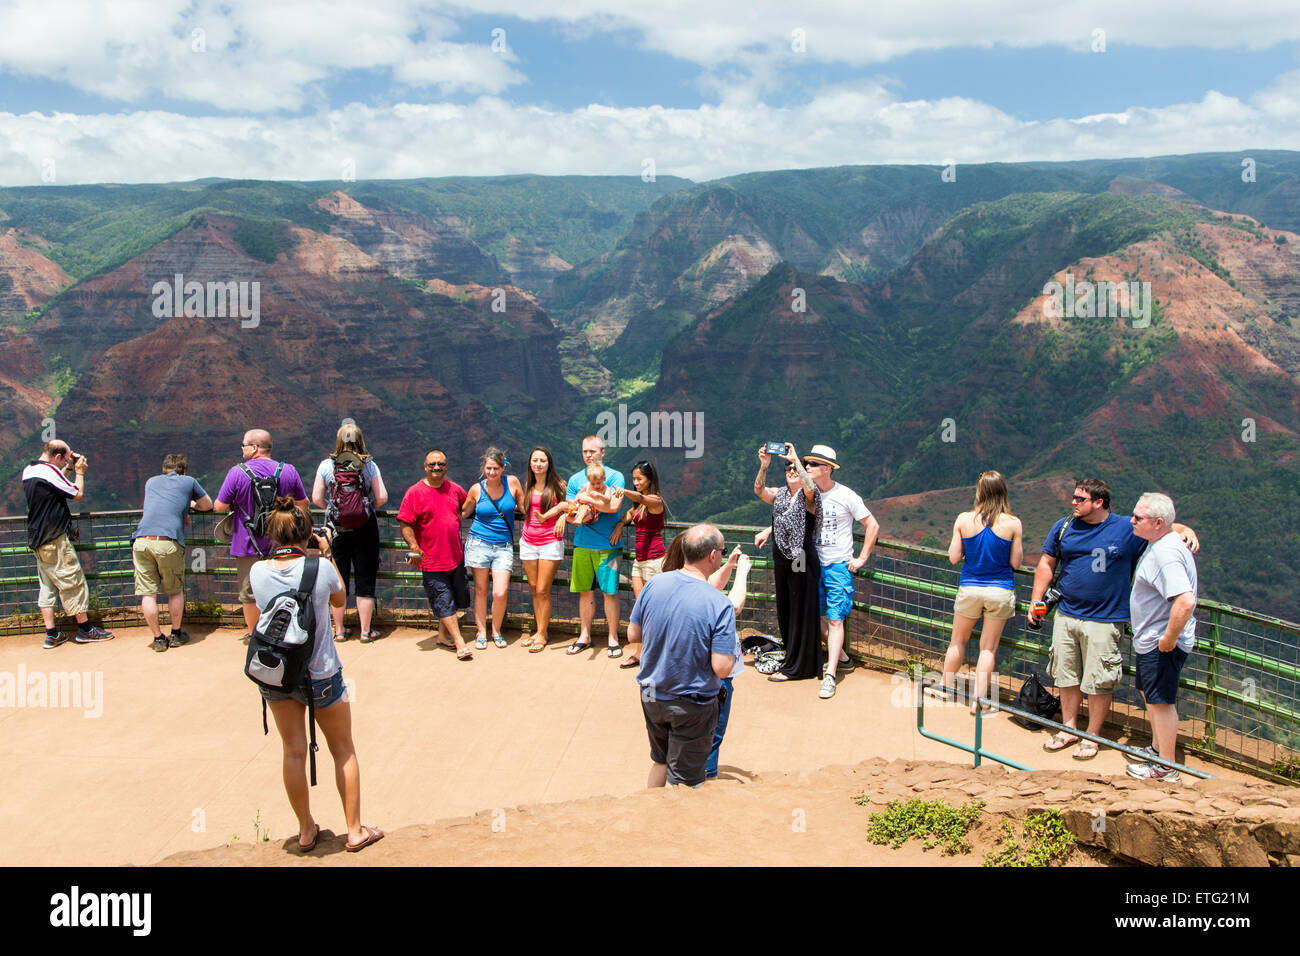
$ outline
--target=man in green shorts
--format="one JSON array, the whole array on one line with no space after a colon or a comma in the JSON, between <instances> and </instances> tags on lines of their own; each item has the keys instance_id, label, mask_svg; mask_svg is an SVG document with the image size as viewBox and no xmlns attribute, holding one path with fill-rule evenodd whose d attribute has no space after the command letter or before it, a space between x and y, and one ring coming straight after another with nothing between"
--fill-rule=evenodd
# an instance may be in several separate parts
<instances>
[{"instance_id":1,"label":"man in green shorts","mask_svg":"<svg viewBox=\"0 0 1300 956\"><path fill-rule=\"evenodd\" d=\"M609 542L622 503L620 494L616 499L612 512L598 512L595 521L575 528L573 559L570 578L570 592L579 593L580 637L568 650L569 655L578 653L591 646L591 628L595 613L594 588L598 588L604 596L605 617L609 628L609 658L622 657L618 634L620 610L618 594L619 559L622 550L609 547ZM572 501L588 482L586 467L602 463L606 444L597 436L587 436L582 443L584 467L569 479L565 498ZM620 491L625 487L624 475L617 470L605 468L605 484ZM557 523L557 536L562 536L567 517L562 515Z\"/></svg>"}]
</instances>

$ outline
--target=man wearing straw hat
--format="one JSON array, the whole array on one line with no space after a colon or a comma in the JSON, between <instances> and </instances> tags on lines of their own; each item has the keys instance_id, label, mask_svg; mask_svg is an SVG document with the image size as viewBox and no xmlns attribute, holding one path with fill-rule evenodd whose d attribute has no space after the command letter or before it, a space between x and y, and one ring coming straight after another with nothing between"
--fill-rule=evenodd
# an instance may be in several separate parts
<instances>
[{"instance_id":1,"label":"man wearing straw hat","mask_svg":"<svg viewBox=\"0 0 1300 956\"><path fill-rule=\"evenodd\" d=\"M859 495L847 487L834 481L832 475L840 467L834 449L818 443L805 456L809 472L821 493L822 521L816 545L821 566L819 591L822 633L827 643L826 671L819 693L822 699L833 697L836 689L835 673L844 644L844 623L851 609L854 591L853 575L867 562L879 532L879 525ZM860 522L865 533L860 555L853 557L853 521Z\"/></svg>"}]
</instances>

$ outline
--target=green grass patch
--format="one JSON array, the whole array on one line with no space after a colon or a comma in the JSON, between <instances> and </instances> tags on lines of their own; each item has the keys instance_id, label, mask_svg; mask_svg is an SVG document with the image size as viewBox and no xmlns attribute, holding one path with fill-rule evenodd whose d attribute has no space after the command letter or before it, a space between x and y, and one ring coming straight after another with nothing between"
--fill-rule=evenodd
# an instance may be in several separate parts
<instances>
[{"instance_id":1,"label":"green grass patch","mask_svg":"<svg viewBox=\"0 0 1300 956\"><path fill-rule=\"evenodd\" d=\"M966 836L977 820L985 803L980 800L974 800L956 809L942 801L927 801L914 798L906 802L892 800L885 811L873 815L868 825L867 840L876 845L890 845L897 849L911 839L921 839L926 850L939 846L944 855L968 854L971 848ZM863 806L870 798L863 794L854 800Z\"/></svg>"},{"instance_id":2,"label":"green grass patch","mask_svg":"<svg viewBox=\"0 0 1300 956\"><path fill-rule=\"evenodd\" d=\"M1074 850L1075 838L1066 827L1059 810L1047 810L1029 814L1018 824L1008 820L1002 823L999 848L984 855L983 865L987 867L1042 867L1060 865Z\"/></svg>"}]
</instances>

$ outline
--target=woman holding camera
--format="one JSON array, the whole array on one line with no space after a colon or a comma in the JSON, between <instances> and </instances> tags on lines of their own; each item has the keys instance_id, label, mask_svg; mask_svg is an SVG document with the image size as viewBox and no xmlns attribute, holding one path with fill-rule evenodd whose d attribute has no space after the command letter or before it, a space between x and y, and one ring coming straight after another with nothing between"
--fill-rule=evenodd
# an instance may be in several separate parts
<instances>
[{"instance_id":1,"label":"woman holding camera","mask_svg":"<svg viewBox=\"0 0 1300 956\"><path fill-rule=\"evenodd\" d=\"M346 698L339 657L330 636L330 607L342 607L345 599L343 586L332 558L328 534L314 534L309 513L296 507L291 497L277 497L267 525L274 546L269 558L252 566L249 583L259 610L265 610L277 596L301 586L309 546L319 548L321 553L312 598L316 622L314 645L309 667L315 719L324 734L335 766L336 783L341 797L347 826L347 850L354 853L383 838L384 831L361 824L359 766L352 737L350 703ZM274 719L283 747L283 783L299 825L298 850L305 854L315 848L321 830L311 814L306 762L308 754L307 702L303 688L286 694L262 687L261 692Z\"/></svg>"},{"instance_id":2,"label":"woman holding camera","mask_svg":"<svg viewBox=\"0 0 1300 956\"><path fill-rule=\"evenodd\" d=\"M821 678L822 670L819 598L820 565L815 542L821 523L820 492L791 443L785 443L785 487L766 487L765 480L771 457L766 445L759 448L760 468L754 483L754 493L772 507L772 526L755 536L755 545L762 548L770 538L773 544L774 585L776 593L779 631L786 650L783 666L767 678L775 682Z\"/></svg>"},{"instance_id":3,"label":"woman holding camera","mask_svg":"<svg viewBox=\"0 0 1300 956\"><path fill-rule=\"evenodd\" d=\"M949 549L950 563L963 565L955 605L951 642L944 659L943 687L952 687L974 625L983 617L976 674L976 686L971 708L972 715L977 707L975 699L987 697L998 645L1005 623L1015 613L1014 569L1020 566L1023 556L1022 523L1010 512L1006 482L997 471L985 471L978 478L973 509L957 516ZM943 688L929 688L930 695L950 701L952 694Z\"/></svg>"},{"instance_id":4,"label":"woman holding camera","mask_svg":"<svg viewBox=\"0 0 1300 956\"><path fill-rule=\"evenodd\" d=\"M380 542L376 511L388 502L388 496L378 466L366 450L363 434L359 426L349 420L337 430L335 454L319 463L312 492L313 504L326 509L333 533L333 552L345 591L344 604L331 608L335 641L344 641L348 634L343 624L347 594L353 569L356 578L354 591L360 629L360 643L369 643L379 636L371 627L376 600L376 585L380 556ZM357 485L340 483L338 478L354 476L358 479ZM364 508L364 520L359 513Z\"/></svg>"}]
</instances>

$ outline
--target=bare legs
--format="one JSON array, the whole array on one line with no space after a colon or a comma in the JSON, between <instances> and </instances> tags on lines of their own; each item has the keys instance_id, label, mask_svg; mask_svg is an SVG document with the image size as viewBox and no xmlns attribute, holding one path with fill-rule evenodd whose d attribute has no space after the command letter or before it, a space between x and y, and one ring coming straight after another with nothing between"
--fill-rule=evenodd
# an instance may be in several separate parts
<instances>
[{"instance_id":1,"label":"bare legs","mask_svg":"<svg viewBox=\"0 0 1300 956\"><path fill-rule=\"evenodd\" d=\"M1152 729L1153 741L1152 745L1163 759L1173 762L1175 758L1178 720L1176 706L1172 704L1152 704L1147 702L1148 719Z\"/></svg>"},{"instance_id":2,"label":"bare legs","mask_svg":"<svg viewBox=\"0 0 1300 956\"><path fill-rule=\"evenodd\" d=\"M141 600L142 613L154 637L161 637L161 629L159 623L158 605L156 595L142 595ZM175 631L180 629L184 610L184 592L179 592L168 597L168 605L171 629Z\"/></svg>"},{"instance_id":3,"label":"bare legs","mask_svg":"<svg viewBox=\"0 0 1300 956\"><path fill-rule=\"evenodd\" d=\"M1000 637L1005 625L1005 620L992 618L985 614L980 640L980 651L976 671L975 698L988 698ZM965 649L977 619L955 614L951 642L945 656L943 682L946 687L954 686L956 674L965 656ZM972 712L976 706L972 701Z\"/></svg>"},{"instance_id":4,"label":"bare legs","mask_svg":"<svg viewBox=\"0 0 1300 956\"><path fill-rule=\"evenodd\" d=\"M296 700L270 702L269 707L282 740L283 748L282 774L287 796L299 823L299 844L304 845L310 842L316 833L316 825L311 813L307 772L308 738L305 717L307 708ZM360 821L360 795L359 766L351 733L350 705L346 700L316 711L316 720L325 737L335 765L336 783L343 803L349 843L358 844L366 837Z\"/></svg>"},{"instance_id":5,"label":"bare legs","mask_svg":"<svg viewBox=\"0 0 1300 956\"><path fill-rule=\"evenodd\" d=\"M591 629L595 614L595 601L594 596L596 592L593 590L580 593L579 601L580 621L580 635L576 644L583 645L591 643ZM618 595L606 595L602 593L606 620L608 625L610 647L617 647L619 643L618 631L620 612Z\"/></svg>"},{"instance_id":6,"label":"bare legs","mask_svg":"<svg viewBox=\"0 0 1300 956\"><path fill-rule=\"evenodd\" d=\"M531 642L533 647L545 646L551 613L551 599L550 590L560 561L540 560L522 561L531 592L536 629Z\"/></svg>"},{"instance_id":7,"label":"bare legs","mask_svg":"<svg viewBox=\"0 0 1300 956\"><path fill-rule=\"evenodd\" d=\"M474 609L477 637L487 638L487 605L490 570L492 603L491 622L491 636L494 640L499 637L506 609L510 571L485 568L474 568Z\"/></svg>"}]
</instances>

